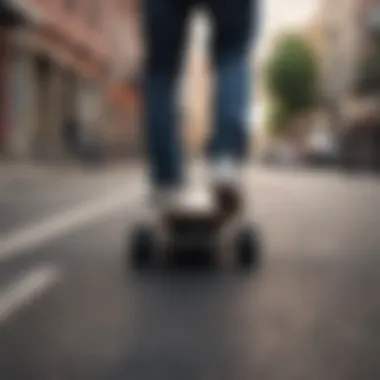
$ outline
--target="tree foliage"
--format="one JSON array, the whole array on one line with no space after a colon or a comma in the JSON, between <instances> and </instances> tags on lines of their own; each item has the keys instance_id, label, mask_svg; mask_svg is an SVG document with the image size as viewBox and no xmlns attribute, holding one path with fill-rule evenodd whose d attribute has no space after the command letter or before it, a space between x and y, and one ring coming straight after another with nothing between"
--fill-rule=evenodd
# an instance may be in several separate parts
<instances>
[{"instance_id":1,"label":"tree foliage","mask_svg":"<svg viewBox=\"0 0 380 380\"><path fill-rule=\"evenodd\" d=\"M317 96L318 66L317 59L311 46L303 37L298 35L288 34L279 39L275 47L266 64L266 68L265 72L267 85L270 93L277 105L274 109L275 114L279 115L285 113L285 108L287 115L303 111L310 108L315 104Z\"/></svg>"}]
</instances>

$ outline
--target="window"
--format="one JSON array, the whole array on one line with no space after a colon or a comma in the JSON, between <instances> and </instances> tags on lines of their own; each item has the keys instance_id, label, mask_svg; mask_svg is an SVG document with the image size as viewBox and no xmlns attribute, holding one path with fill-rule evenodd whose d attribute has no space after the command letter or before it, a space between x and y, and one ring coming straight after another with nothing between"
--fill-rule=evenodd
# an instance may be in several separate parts
<instances>
[{"instance_id":1,"label":"window","mask_svg":"<svg viewBox=\"0 0 380 380\"><path fill-rule=\"evenodd\" d=\"M64 9L69 12L71 12L75 9L77 0L63 0L64 5Z\"/></svg>"}]
</instances>

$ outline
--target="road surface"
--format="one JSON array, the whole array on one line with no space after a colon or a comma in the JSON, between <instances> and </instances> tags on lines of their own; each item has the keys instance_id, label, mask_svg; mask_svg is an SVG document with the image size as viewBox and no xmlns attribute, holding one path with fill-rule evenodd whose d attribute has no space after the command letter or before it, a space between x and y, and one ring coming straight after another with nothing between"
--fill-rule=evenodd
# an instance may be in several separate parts
<instances>
[{"instance_id":1,"label":"road surface","mask_svg":"<svg viewBox=\"0 0 380 380\"><path fill-rule=\"evenodd\" d=\"M0 379L23 380L106 380L205 379L209 380L292 379L380 379L380 299L378 292L380 285L380 180L363 177L349 177L333 172L295 172L248 168L246 178L254 215L262 230L265 244L265 260L259 275L244 275L228 267L218 271L210 271L205 268L180 268L137 275L126 265L125 236L141 211L142 195L141 172L134 167L120 168L88 172L52 172L16 178L1 177L0 201Z\"/></svg>"}]
</instances>

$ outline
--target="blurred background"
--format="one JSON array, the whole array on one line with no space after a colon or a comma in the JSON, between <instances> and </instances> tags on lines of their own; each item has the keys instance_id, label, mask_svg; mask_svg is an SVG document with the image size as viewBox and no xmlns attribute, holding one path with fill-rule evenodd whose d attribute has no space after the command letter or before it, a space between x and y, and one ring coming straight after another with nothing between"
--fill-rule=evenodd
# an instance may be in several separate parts
<instances>
[{"instance_id":1,"label":"blurred background","mask_svg":"<svg viewBox=\"0 0 380 380\"><path fill-rule=\"evenodd\" d=\"M138 157L142 152L139 136L141 117L139 80L144 47L139 28L139 7L136 1L115 1L90 3L73 1L8 1L2 2L1 61L1 113L0 144L2 157L14 160L100 160ZM340 163L346 167L374 171L379 166L376 103L378 72L378 38L377 3L373 1L346 0L331 4L324 0L287 1L283 5L274 0L262 1L258 46L252 59L252 106L247 116L255 146L254 155L266 163L292 163L312 165ZM208 63L207 44L210 26L203 12L195 12L188 44L188 60L183 72L182 113L187 146L191 154L198 154L209 126L209 104L211 84L211 71Z\"/></svg>"},{"instance_id":2,"label":"blurred background","mask_svg":"<svg viewBox=\"0 0 380 380\"><path fill-rule=\"evenodd\" d=\"M377 175L380 170L380 2L376 0L261 0L259 35L252 53L252 97L246 123L251 132L252 148L245 175L251 205L247 212L259 224L264 240L264 265L259 275L245 276L227 271L153 274L140 279L128 271L126 238L141 215L145 190L144 151L140 133L143 114L141 83L144 44L141 37L139 0L0 0L0 378L5 380L118 379L380 379L378 356L380 349L380 261L380 183ZM180 109L185 145L195 173L202 166L201 153L209 130L212 75L207 46L212 27L201 10L194 12L181 82Z\"/></svg>"}]
</instances>

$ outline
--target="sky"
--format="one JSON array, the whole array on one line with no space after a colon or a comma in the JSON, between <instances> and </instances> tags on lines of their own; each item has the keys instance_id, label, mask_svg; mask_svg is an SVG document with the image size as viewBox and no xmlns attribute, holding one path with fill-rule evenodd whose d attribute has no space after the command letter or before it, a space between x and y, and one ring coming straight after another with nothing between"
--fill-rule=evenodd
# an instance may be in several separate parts
<instances>
[{"instance_id":1,"label":"sky","mask_svg":"<svg viewBox=\"0 0 380 380\"><path fill-rule=\"evenodd\" d=\"M262 3L262 13L264 18L263 31L266 36L270 35L274 33L285 26L301 25L308 22L312 16L316 13L319 1L317 0L264 0Z\"/></svg>"},{"instance_id":2,"label":"sky","mask_svg":"<svg viewBox=\"0 0 380 380\"><path fill-rule=\"evenodd\" d=\"M261 28L260 49L263 53L267 50L275 36L284 29L289 28L296 28L301 27L309 22L317 12L319 0L262 0L262 12L263 22Z\"/></svg>"}]
</instances>

